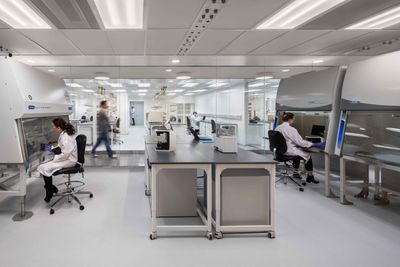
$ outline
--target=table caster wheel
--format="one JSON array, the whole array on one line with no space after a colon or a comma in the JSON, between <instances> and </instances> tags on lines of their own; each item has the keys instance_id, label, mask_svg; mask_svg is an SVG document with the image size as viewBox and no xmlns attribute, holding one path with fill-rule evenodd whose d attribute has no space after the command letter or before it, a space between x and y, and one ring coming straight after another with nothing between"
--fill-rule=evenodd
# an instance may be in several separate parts
<instances>
[{"instance_id":1,"label":"table caster wheel","mask_svg":"<svg viewBox=\"0 0 400 267\"><path fill-rule=\"evenodd\" d=\"M157 238L156 233L151 233L149 237L151 241L152 240L155 240Z\"/></svg>"},{"instance_id":2,"label":"table caster wheel","mask_svg":"<svg viewBox=\"0 0 400 267\"><path fill-rule=\"evenodd\" d=\"M207 235L207 239L209 240L213 240L213 234L210 232L208 232Z\"/></svg>"},{"instance_id":3,"label":"table caster wheel","mask_svg":"<svg viewBox=\"0 0 400 267\"><path fill-rule=\"evenodd\" d=\"M91 193L89 196L89 198L93 198L93 194Z\"/></svg>"},{"instance_id":4,"label":"table caster wheel","mask_svg":"<svg viewBox=\"0 0 400 267\"><path fill-rule=\"evenodd\" d=\"M55 213L54 209L50 209L49 213L52 215Z\"/></svg>"},{"instance_id":5,"label":"table caster wheel","mask_svg":"<svg viewBox=\"0 0 400 267\"><path fill-rule=\"evenodd\" d=\"M149 191L147 190L145 190L145 196L150 196L151 195Z\"/></svg>"},{"instance_id":6,"label":"table caster wheel","mask_svg":"<svg viewBox=\"0 0 400 267\"><path fill-rule=\"evenodd\" d=\"M302 185L305 186L306 186L306 182L302 182Z\"/></svg>"},{"instance_id":7,"label":"table caster wheel","mask_svg":"<svg viewBox=\"0 0 400 267\"><path fill-rule=\"evenodd\" d=\"M214 236L216 237L214 238L221 239L223 238L223 236L222 232L216 232Z\"/></svg>"},{"instance_id":8,"label":"table caster wheel","mask_svg":"<svg viewBox=\"0 0 400 267\"><path fill-rule=\"evenodd\" d=\"M84 210L84 206L82 205L78 208L80 208L80 210Z\"/></svg>"},{"instance_id":9,"label":"table caster wheel","mask_svg":"<svg viewBox=\"0 0 400 267\"><path fill-rule=\"evenodd\" d=\"M304 188L299 188L299 191L303 192L304 190Z\"/></svg>"},{"instance_id":10,"label":"table caster wheel","mask_svg":"<svg viewBox=\"0 0 400 267\"><path fill-rule=\"evenodd\" d=\"M272 232L268 232L268 238L273 239L275 239L275 232L271 231Z\"/></svg>"}]
</instances>

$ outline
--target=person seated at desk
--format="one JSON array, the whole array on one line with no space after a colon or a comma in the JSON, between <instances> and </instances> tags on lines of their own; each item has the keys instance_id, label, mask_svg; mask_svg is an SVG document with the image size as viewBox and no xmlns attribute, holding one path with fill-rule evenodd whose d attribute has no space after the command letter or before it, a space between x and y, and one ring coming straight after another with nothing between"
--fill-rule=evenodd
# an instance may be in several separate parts
<instances>
[{"instance_id":1,"label":"person seated at desk","mask_svg":"<svg viewBox=\"0 0 400 267\"><path fill-rule=\"evenodd\" d=\"M292 156L297 156L293 162L293 166L295 170L293 176L296 178L302 179L298 172L299 165L301 160L305 160L305 167L307 174L306 182L318 184L320 182L314 178L313 173L313 166L312 159L309 153L306 152L302 149L314 147L321 148L325 146L325 142L319 143L314 143L304 140L303 139L295 128L291 126L295 120L294 114L285 112L282 119L283 123L278 126L275 130L280 132L284 137L286 141L287 146L287 150L286 154Z\"/></svg>"},{"instance_id":2,"label":"person seated at desk","mask_svg":"<svg viewBox=\"0 0 400 267\"><path fill-rule=\"evenodd\" d=\"M197 132L199 132L199 123L200 121L205 119L205 117L204 115L203 119L199 117L197 112L193 112L192 116L190 118L190 123L192 128Z\"/></svg>"},{"instance_id":3,"label":"person seated at desk","mask_svg":"<svg viewBox=\"0 0 400 267\"><path fill-rule=\"evenodd\" d=\"M56 118L52 120L53 131L60 134L58 139L58 143L56 147L52 147L51 145L46 145L46 150L55 153L54 159L50 161L42 164L38 166L37 170L43 177L45 185L46 195L44 199L45 202L50 202L50 201L54 194L58 192L58 188L52 184L52 174L59 170L63 168L76 166L77 160L77 144L75 138L75 130L72 125L61 118Z\"/></svg>"}]
</instances>

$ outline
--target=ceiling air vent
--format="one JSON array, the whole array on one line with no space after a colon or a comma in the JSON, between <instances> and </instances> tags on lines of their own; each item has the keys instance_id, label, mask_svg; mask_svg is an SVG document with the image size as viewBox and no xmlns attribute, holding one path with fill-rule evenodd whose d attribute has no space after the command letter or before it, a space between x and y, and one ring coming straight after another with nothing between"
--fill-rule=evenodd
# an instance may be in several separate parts
<instances>
[{"instance_id":1,"label":"ceiling air vent","mask_svg":"<svg viewBox=\"0 0 400 267\"><path fill-rule=\"evenodd\" d=\"M44 15L59 29L101 29L92 10L87 0L30 0L31 3Z\"/></svg>"}]
</instances>

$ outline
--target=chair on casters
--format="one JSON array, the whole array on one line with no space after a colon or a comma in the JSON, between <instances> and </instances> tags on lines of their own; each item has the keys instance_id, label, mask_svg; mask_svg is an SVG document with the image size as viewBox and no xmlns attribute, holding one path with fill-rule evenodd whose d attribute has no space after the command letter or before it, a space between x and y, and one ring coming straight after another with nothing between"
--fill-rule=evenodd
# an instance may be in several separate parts
<instances>
[{"instance_id":1,"label":"chair on casters","mask_svg":"<svg viewBox=\"0 0 400 267\"><path fill-rule=\"evenodd\" d=\"M275 160L284 164L281 165L285 168L280 172L280 178L275 183L282 181L286 185L288 180L292 182L298 186L300 191L304 191L305 182L300 183L295 180L289 173L289 172L292 167L292 161L299 156L295 156L285 155L287 150L287 146L286 141L284 137L280 132L271 130L268 133L270 147L270 151L272 151L274 156L274 160Z\"/></svg>"},{"instance_id":2,"label":"chair on casters","mask_svg":"<svg viewBox=\"0 0 400 267\"><path fill-rule=\"evenodd\" d=\"M120 138L120 119L119 117L116 121L115 128L112 130L113 134L113 143L115 144L119 144L119 145L123 143L124 143Z\"/></svg>"},{"instance_id":3,"label":"chair on casters","mask_svg":"<svg viewBox=\"0 0 400 267\"><path fill-rule=\"evenodd\" d=\"M87 195L91 198L93 197L93 193L88 191L84 191L80 190L86 184L81 181L71 181L71 175L74 174L81 173L84 179L84 168L83 166L85 161L84 158L86 143L86 135L79 135L76 137L77 147L77 154L78 160L76 165L72 167L63 168L55 172L53 176L61 175L63 174L67 175L67 181L58 185L59 186L63 185L66 187L53 196L56 197L60 197L50 206L50 214L54 214L54 209L55 205L66 198L70 204L71 200L78 202L80 210L84 210L84 207L76 195Z\"/></svg>"}]
</instances>

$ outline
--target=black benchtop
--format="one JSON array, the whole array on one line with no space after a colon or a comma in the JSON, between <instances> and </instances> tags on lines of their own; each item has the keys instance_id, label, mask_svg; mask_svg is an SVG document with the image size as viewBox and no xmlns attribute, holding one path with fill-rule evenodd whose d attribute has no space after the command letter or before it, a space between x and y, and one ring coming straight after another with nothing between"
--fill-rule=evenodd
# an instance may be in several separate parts
<instances>
[{"instance_id":1,"label":"black benchtop","mask_svg":"<svg viewBox=\"0 0 400 267\"><path fill-rule=\"evenodd\" d=\"M165 152L155 151L156 146L155 142L149 142L155 139L150 137L146 139L146 151L150 164L202 164L200 163L208 164L212 164L216 163L221 164L258 164L271 163L276 164L272 155L261 155L245 150L239 148L237 153L224 153L215 150L213 144L207 143L201 143L193 140L176 144L175 152Z\"/></svg>"}]
</instances>

